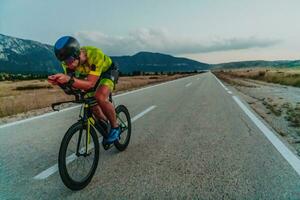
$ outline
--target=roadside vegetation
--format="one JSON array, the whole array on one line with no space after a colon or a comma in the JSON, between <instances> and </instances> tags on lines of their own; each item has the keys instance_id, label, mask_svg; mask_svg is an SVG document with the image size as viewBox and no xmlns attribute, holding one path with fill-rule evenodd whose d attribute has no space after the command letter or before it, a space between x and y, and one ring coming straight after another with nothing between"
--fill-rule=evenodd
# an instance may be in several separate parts
<instances>
[{"instance_id":1,"label":"roadside vegetation","mask_svg":"<svg viewBox=\"0 0 300 200\"><path fill-rule=\"evenodd\" d=\"M295 69L251 69L221 70L214 72L219 78L237 88L238 90L247 94L243 88L249 88L247 89L255 88L259 89L259 81L258 84L253 84L253 82L246 81L244 80L250 79L285 85L297 87L300 87L300 68ZM289 102L282 102L280 103L269 97L264 98L257 98L256 99L262 103L268 111L267 114L272 114L278 117L283 116L288 121L290 126L300 128L300 102L296 102L296 106ZM254 96L253 95L250 97L255 98ZM282 99L281 97L278 98Z\"/></svg>"},{"instance_id":2,"label":"roadside vegetation","mask_svg":"<svg viewBox=\"0 0 300 200\"><path fill-rule=\"evenodd\" d=\"M6 73L0 72L0 81L12 81L31 80L39 80L37 79L43 80L47 79L48 75L52 75L50 74L22 74ZM119 76L123 77L130 76L136 76L155 75L166 75L185 74L190 74L199 72L196 69L195 71L187 72L166 72L162 71L158 72L151 72L135 71L126 73L122 72L119 72Z\"/></svg>"},{"instance_id":3,"label":"roadside vegetation","mask_svg":"<svg viewBox=\"0 0 300 200\"><path fill-rule=\"evenodd\" d=\"M266 113L269 114L273 114L277 117L285 116L283 117L289 122L289 126L297 128L300 128L300 102L299 102L295 105L292 104L288 102L281 104L274 102L272 102L272 99L267 100L269 101L263 100L262 103L269 112Z\"/></svg>"},{"instance_id":4,"label":"roadside vegetation","mask_svg":"<svg viewBox=\"0 0 300 200\"><path fill-rule=\"evenodd\" d=\"M300 68L296 69L248 69L222 70L214 71L214 73L218 78L234 87L240 94L258 114L276 130L276 132L294 148L300 157L300 81Z\"/></svg>"},{"instance_id":5,"label":"roadside vegetation","mask_svg":"<svg viewBox=\"0 0 300 200\"><path fill-rule=\"evenodd\" d=\"M24 80L2 81L0 83L0 118L17 114L37 109L49 107L52 103L62 101L71 100L74 98L65 94L59 87L49 84L46 79L42 79L38 80ZM156 73L151 74L153 75L126 76L120 77L117 85L114 94L142 87L149 85L172 80L191 75L194 73L182 73L178 74L172 73L160 75L155 75Z\"/></svg>"},{"instance_id":6,"label":"roadside vegetation","mask_svg":"<svg viewBox=\"0 0 300 200\"><path fill-rule=\"evenodd\" d=\"M28 80L45 79L46 79L48 75L44 74L16 74L4 73L0 73L0 81L13 81Z\"/></svg>"},{"instance_id":7,"label":"roadside vegetation","mask_svg":"<svg viewBox=\"0 0 300 200\"><path fill-rule=\"evenodd\" d=\"M245 78L264 81L266 82L275 83L279 84L292 86L296 87L300 87L300 68L290 69L275 69L269 68L271 69L246 69L226 70L221 70L214 72L220 75L225 74L230 77L234 77Z\"/></svg>"},{"instance_id":8,"label":"roadside vegetation","mask_svg":"<svg viewBox=\"0 0 300 200\"><path fill-rule=\"evenodd\" d=\"M290 126L297 127L299 128L300 126L300 102L299 102L295 105L297 106L293 106L291 103L287 103L283 105L286 109L286 115L285 117L288 122L289 120Z\"/></svg>"}]
</instances>

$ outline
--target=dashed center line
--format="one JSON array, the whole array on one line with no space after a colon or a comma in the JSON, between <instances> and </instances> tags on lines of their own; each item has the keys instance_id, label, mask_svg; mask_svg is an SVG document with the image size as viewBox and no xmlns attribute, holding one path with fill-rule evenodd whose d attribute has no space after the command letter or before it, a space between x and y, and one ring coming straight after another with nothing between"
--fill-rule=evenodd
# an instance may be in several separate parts
<instances>
[{"instance_id":1,"label":"dashed center line","mask_svg":"<svg viewBox=\"0 0 300 200\"><path fill-rule=\"evenodd\" d=\"M186 83L185 87L188 87L192 85L192 82L191 82L187 84Z\"/></svg>"}]
</instances>

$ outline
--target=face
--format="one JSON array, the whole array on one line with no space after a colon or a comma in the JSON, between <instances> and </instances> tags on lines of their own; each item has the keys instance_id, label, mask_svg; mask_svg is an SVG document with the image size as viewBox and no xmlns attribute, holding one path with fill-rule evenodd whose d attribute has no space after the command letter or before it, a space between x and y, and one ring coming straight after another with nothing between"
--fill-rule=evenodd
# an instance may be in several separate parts
<instances>
[{"instance_id":1,"label":"face","mask_svg":"<svg viewBox=\"0 0 300 200\"><path fill-rule=\"evenodd\" d=\"M80 61L80 64L85 64L87 60L87 56L85 52L83 51L81 51L79 56L80 60L79 58Z\"/></svg>"},{"instance_id":2,"label":"face","mask_svg":"<svg viewBox=\"0 0 300 200\"><path fill-rule=\"evenodd\" d=\"M66 65L67 65L69 69L74 69L79 66L79 59L71 58L67 59L66 61L64 61Z\"/></svg>"}]
</instances>

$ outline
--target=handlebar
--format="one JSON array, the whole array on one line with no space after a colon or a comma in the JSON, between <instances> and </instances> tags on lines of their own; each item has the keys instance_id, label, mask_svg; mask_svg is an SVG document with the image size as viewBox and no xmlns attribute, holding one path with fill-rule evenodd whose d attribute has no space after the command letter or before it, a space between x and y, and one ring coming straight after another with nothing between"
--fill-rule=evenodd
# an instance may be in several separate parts
<instances>
[{"instance_id":1,"label":"handlebar","mask_svg":"<svg viewBox=\"0 0 300 200\"><path fill-rule=\"evenodd\" d=\"M66 84L58 84L59 87L68 95L74 95L76 99L81 97L81 96L85 94L86 93L78 89L73 88L70 86Z\"/></svg>"},{"instance_id":2,"label":"handlebar","mask_svg":"<svg viewBox=\"0 0 300 200\"><path fill-rule=\"evenodd\" d=\"M84 103L85 98L84 97L88 92L92 92L90 90L88 91L83 91L79 89L72 88L72 87L66 84L58 84L59 87L68 95L73 95L75 96L75 100L69 101L58 102L51 104L51 106L52 110L57 111L59 111L60 110L55 108L55 107L65 103Z\"/></svg>"}]
</instances>

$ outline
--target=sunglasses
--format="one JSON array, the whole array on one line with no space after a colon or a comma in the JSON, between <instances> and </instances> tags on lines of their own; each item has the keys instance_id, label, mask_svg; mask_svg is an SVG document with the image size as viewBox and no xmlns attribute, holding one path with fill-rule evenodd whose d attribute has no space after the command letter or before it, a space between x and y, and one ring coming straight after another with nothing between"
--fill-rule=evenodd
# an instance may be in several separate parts
<instances>
[{"instance_id":1,"label":"sunglasses","mask_svg":"<svg viewBox=\"0 0 300 200\"><path fill-rule=\"evenodd\" d=\"M69 57L68 59L64 60L64 62L66 65L70 65L77 59L73 57Z\"/></svg>"}]
</instances>

